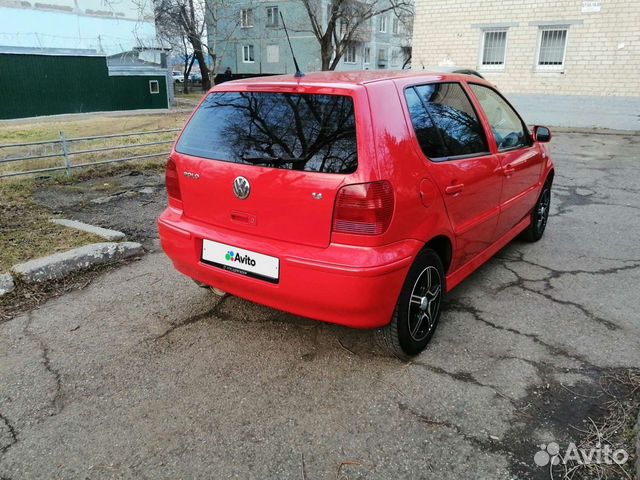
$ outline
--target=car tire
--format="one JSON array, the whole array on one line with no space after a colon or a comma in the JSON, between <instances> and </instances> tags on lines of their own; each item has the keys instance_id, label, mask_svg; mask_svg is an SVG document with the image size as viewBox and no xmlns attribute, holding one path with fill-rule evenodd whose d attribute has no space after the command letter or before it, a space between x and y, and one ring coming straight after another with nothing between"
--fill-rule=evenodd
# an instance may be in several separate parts
<instances>
[{"instance_id":1,"label":"car tire","mask_svg":"<svg viewBox=\"0 0 640 480\"><path fill-rule=\"evenodd\" d=\"M383 328L376 331L378 340L382 348L400 359L407 360L421 352L427 345L433 336L440 317L442 303L446 290L446 278L442 262L436 252L427 248L419 253L409 271L401 291L390 324Z\"/></svg>"},{"instance_id":2,"label":"car tire","mask_svg":"<svg viewBox=\"0 0 640 480\"><path fill-rule=\"evenodd\" d=\"M531 224L525 229L521 235L522 239L529 242L536 242L541 239L544 233L548 219L551 199L551 182L546 182L543 187L536 203L531 212Z\"/></svg>"}]
</instances>

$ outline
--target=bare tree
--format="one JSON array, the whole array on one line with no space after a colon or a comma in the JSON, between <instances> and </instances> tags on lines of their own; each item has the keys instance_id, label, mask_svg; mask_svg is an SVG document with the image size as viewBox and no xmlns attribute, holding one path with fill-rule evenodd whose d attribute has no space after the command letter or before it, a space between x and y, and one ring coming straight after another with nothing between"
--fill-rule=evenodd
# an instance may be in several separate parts
<instances>
[{"instance_id":1,"label":"bare tree","mask_svg":"<svg viewBox=\"0 0 640 480\"><path fill-rule=\"evenodd\" d=\"M363 41L371 35L371 27L372 19L392 11L399 18L409 18L413 16L413 0L334 0L328 4L315 0L300 0L304 6L310 20L311 30L320 44L322 70L334 70L349 46L356 42ZM322 5L326 5L326 12L325 10Z\"/></svg>"},{"instance_id":2,"label":"bare tree","mask_svg":"<svg viewBox=\"0 0 640 480\"><path fill-rule=\"evenodd\" d=\"M185 92L188 88L188 80L193 64L197 61L202 78L202 89L206 92L211 86L211 80L217 74L220 65L218 47L226 48L229 42L215 42L210 46L205 39L207 22L211 25L216 25L221 21L220 14L233 15L232 20L223 22L230 29L222 36L228 40L238 24L238 19L232 6L234 0L153 0L156 22L159 37L172 46L174 50L182 52L184 58ZM211 64L207 64L207 56L212 60Z\"/></svg>"}]
</instances>

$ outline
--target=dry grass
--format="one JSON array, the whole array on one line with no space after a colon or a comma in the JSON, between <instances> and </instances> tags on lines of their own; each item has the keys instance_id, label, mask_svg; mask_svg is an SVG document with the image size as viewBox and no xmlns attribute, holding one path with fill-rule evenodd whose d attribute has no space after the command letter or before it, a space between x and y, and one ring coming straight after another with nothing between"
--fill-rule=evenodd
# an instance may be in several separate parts
<instances>
[{"instance_id":1,"label":"dry grass","mask_svg":"<svg viewBox=\"0 0 640 480\"><path fill-rule=\"evenodd\" d=\"M34 181L23 181L19 182L0 182L0 272L6 271L13 265L27 260L70 249L89 243L103 241L100 237L70 229L50 223L51 213L45 208L35 203L32 197L32 192L35 185Z\"/></svg>"},{"instance_id":2,"label":"dry grass","mask_svg":"<svg viewBox=\"0 0 640 480\"><path fill-rule=\"evenodd\" d=\"M0 124L0 144L7 144L54 140L57 143L42 145L0 149L0 158L12 158L33 155L41 155L62 153L62 147L59 141L61 131L69 138L116 134L181 128L188 116L188 112L175 112L155 115L105 115L91 114L70 120L58 120L50 118L34 122L24 123L20 121ZM170 150L170 143L141 147L136 145L147 143L164 141L171 142L176 136L176 132L126 137L69 142L70 152L118 146L128 146L123 149L74 155L70 157L73 165L77 165L137 155L154 154L161 156ZM10 163L0 165L0 174L34 169L65 166L63 156Z\"/></svg>"},{"instance_id":3,"label":"dry grass","mask_svg":"<svg viewBox=\"0 0 640 480\"><path fill-rule=\"evenodd\" d=\"M177 108L193 108L200 101L202 97L205 93L198 88L188 94L184 94L176 92L175 99Z\"/></svg>"},{"instance_id":4,"label":"dry grass","mask_svg":"<svg viewBox=\"0 0 640 480\"><path fill-rule=\"evenodd\" d=\"M45 178L33 178L17 177L0 180L0 274L16 263L98 241L103 241L98 237L49 223L52 213L46 208L33 200L33 191L49 184L64 184L73 189L73 183L98 175L114 175L123 170L134 168L138 170L163 168L166 161L163 155L138 161L90 167L74 170L72 177L66 177L64 172L51 173ZM91 114L74 117L50 117L35 121L22 121L0 122L0 144L23 143L58 139L60 130L69 138L181 128L189 114L187 111L149 115ZM147 135L136 138L118 138L111 140L84 141L72 144L72 150L89 149L126 144L130 147L120 150L79 155L72 157L75 164L156 152L166 152L171 148L169 144L137 148L135 144L174 139L175 133ZM30 308L47 298L78 287L75 277L47 285L30 286L19 283L16 290L0 299L0 320L8 318L12 312ZM61 157L46 160L22 162L0 166L0 172L55 166L64 164ZM0 149L0 158L33 154L54 153L46 148L16 149ZM201 94L195 93L186 97L183 102L195 104Z\"/></svg>"},{"instance_id":5,"label":"dry grass","mask_svg":"<svg viewBox=\"0 0 640 480\"><path fill-rule=\"evenodd\" d=\"M602 419L598 421L589 418L589 423L583 428L574 427L582 436L582 441L576 444L577 448L587 451L610 445L613 451L622 448L629 454L629 458L622 466L615 463L586 463L580 464L574 461L562 466L563 470L561 478L569 480L595 479L599 480L612 479L626 479L631 480L635 478L634 467L636 458L634 432L634 428L640 408L640 369L630 369L622 373L604 376L600 381L603 394L608 398L604 405L606 413Z\"/></svg>"},{"instance_id":6,"label":"dry grass","mask_svg":"<svg viewBox=\"0 0 640 480\"><path fill-rule=\"evenodd\" d=\"M59 131L64 131L67 137L79 137L164 129L181 127L189 114L184 112L176 112L153 115L140 115L88 114L71 119L59 120L53 117L26 123L22 121L3 122L0 126L0 144L28 142L59 139Z\"/></svg>"}]
</instances>

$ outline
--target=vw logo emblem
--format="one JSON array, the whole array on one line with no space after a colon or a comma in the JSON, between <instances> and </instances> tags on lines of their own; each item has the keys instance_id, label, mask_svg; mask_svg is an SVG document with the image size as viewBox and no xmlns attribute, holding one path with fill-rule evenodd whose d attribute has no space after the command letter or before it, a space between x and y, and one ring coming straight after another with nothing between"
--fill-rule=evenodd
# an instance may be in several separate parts
<instances>
[{"instance_id":1,"label":"vw logo emblem","mask_svg":"<svg viewBox=\"0 0 640 480\"><path fill-rule=\"evenodd\" d=\"M249 181L245 177L239 176L235 178L233 185L234 195L235 193L236 197L242 200L246 199L250 194L251 187Z\"/></svg>"}]
</instances>

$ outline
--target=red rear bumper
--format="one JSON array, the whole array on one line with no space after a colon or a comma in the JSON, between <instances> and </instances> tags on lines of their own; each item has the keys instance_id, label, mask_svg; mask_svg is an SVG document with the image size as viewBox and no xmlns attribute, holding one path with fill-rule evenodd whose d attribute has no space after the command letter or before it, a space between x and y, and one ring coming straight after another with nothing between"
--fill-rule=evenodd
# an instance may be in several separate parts
<instances>
[{"instance_id":1,"label":"red rear bumper","mask_svg":"<svg viewBox=\"0 0 640 480\"><path fill-rule=\"evenodd\" d=\"M423 245L417 240L408 240L381 247L366 247L332 244L325 249L254 237L220 228L215 228L183 218L178 212L169 208L159 217L158 224L162 246L178 271L192 278L242 298L308 318L359 328L375 328L388 324L408 270L414 257ZM280 261L280 283L274 284L227 271L201 262L202 242L203 238L278 257Z\"/></svg>"}]
</instances>

